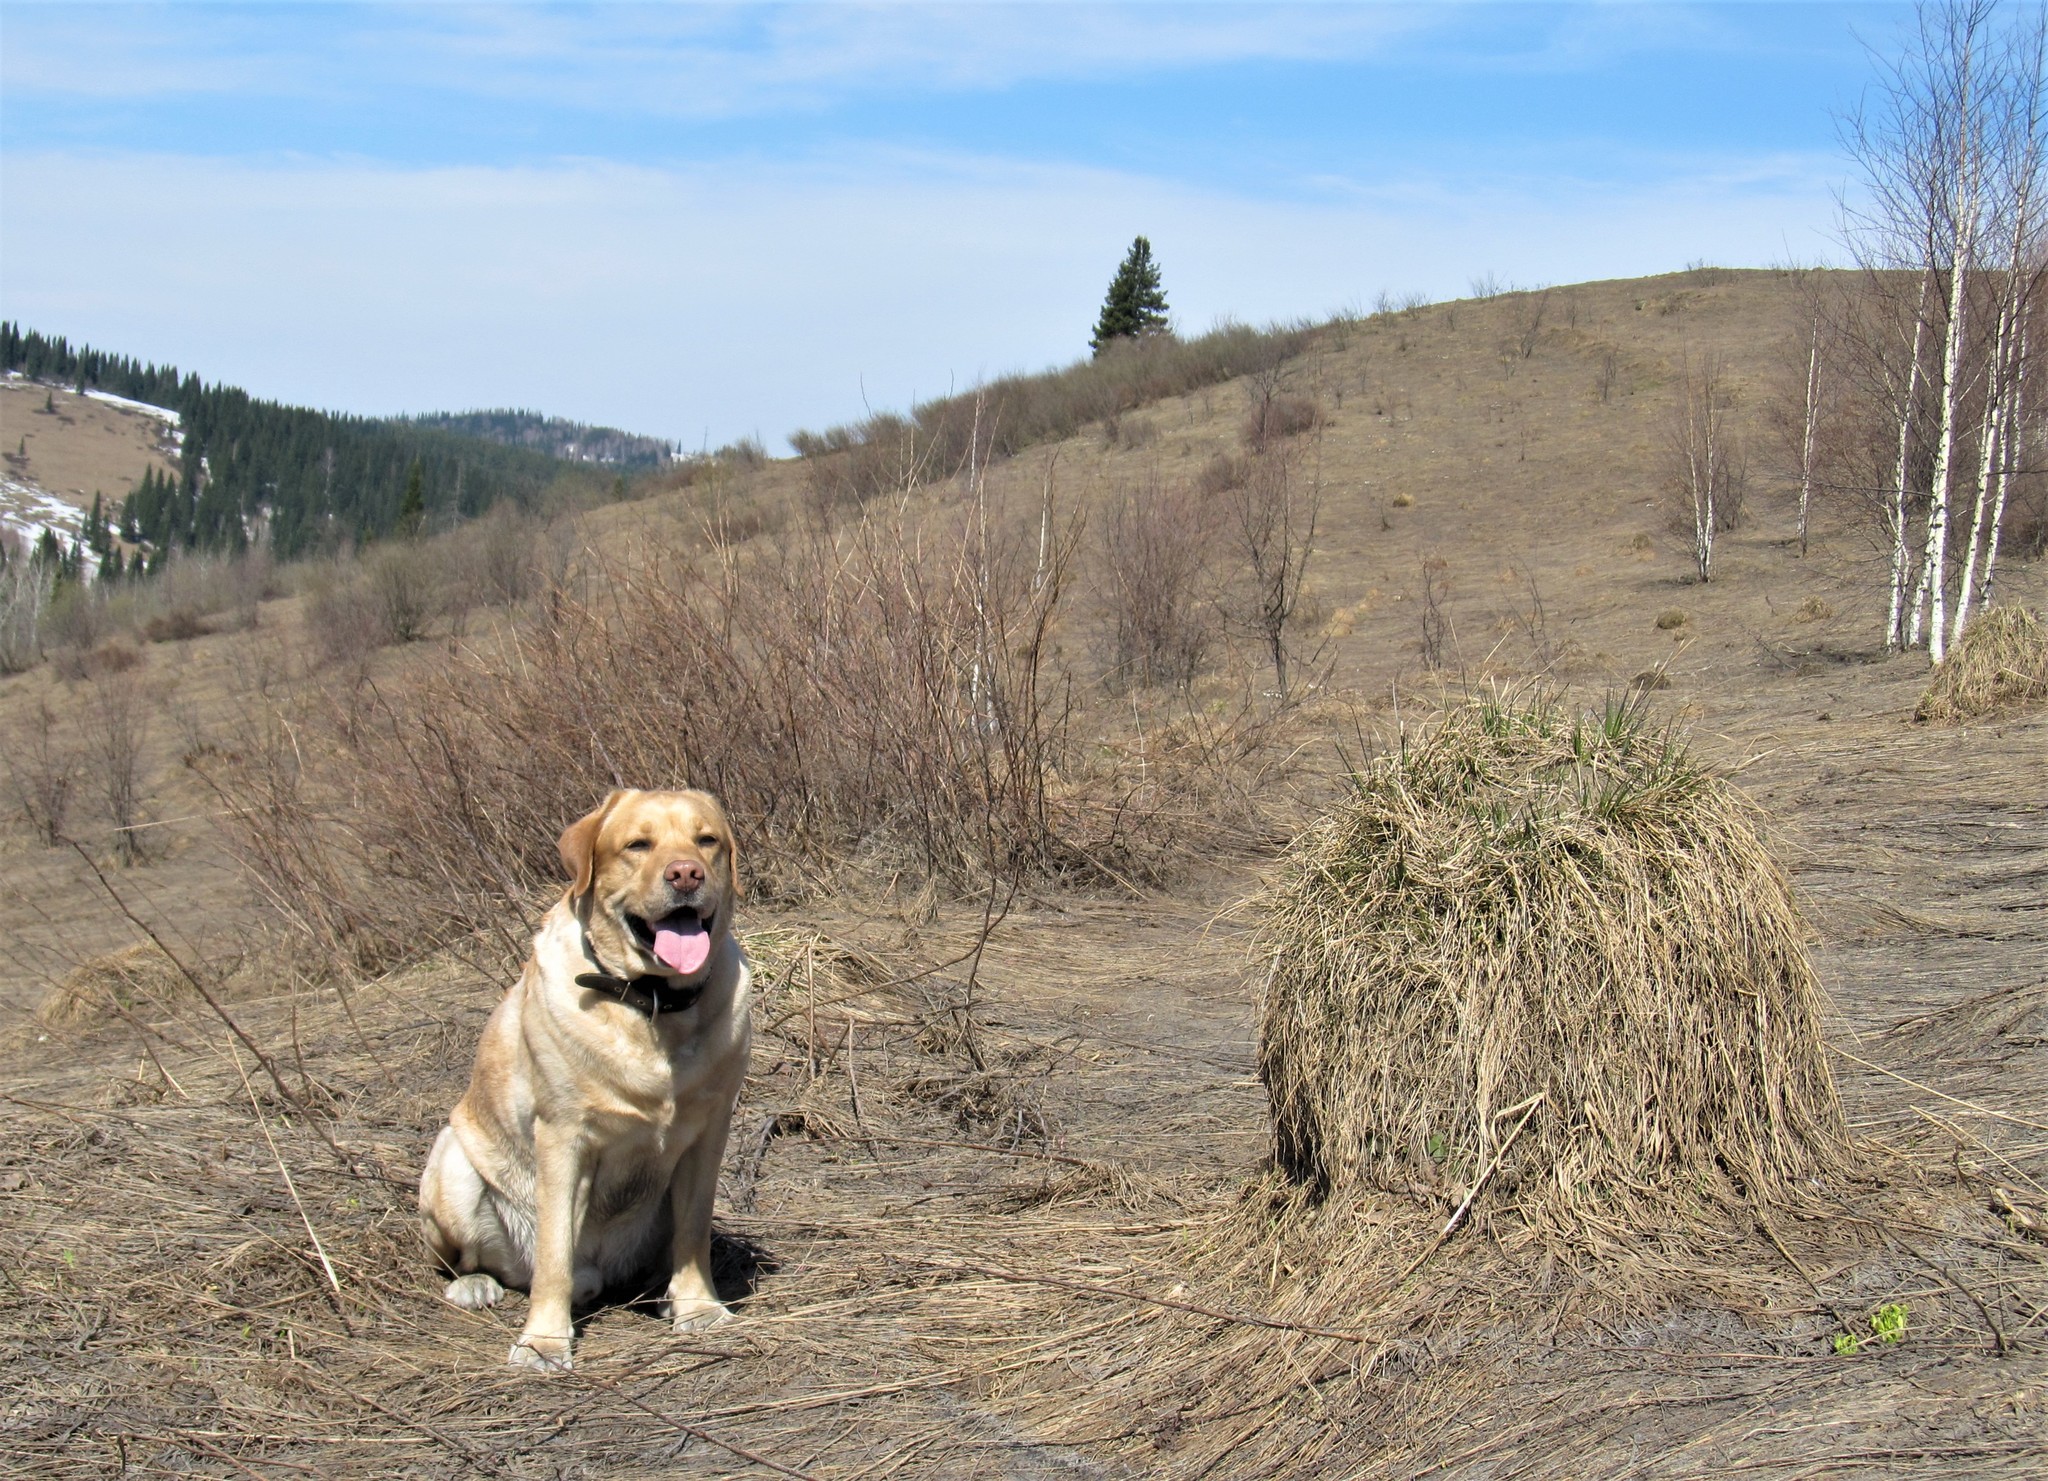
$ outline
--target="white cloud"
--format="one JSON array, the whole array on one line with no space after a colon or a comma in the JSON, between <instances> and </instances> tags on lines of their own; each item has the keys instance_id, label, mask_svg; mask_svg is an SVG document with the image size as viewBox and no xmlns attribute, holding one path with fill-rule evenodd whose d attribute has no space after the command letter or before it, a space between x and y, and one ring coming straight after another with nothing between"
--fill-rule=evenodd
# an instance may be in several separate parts
<instances>
[{"instance_id":1,"label":"white cloud","mask_svg":"<svg viewBox=\"0 0 2048 1481\"><path fill-rule=\"evenodd\" d=\"M714 118L817 109L849 98L996 89L1045 80L1098 79L1230 64L1357 61L1395 57L1473 71L1579 72L1646 49L1742 52L1768 44L1766 32L1735 16L1686 5L1545 7L1354 3L1238 4L841 4L781 5L615 4L565 9L532 5L288 6L259 10L214 6L9 6L0 76L15 97L137 98L205 96L360 98L431 94L493 98L651 117Z\"/></svg>"},{"instance_id":2,"label":"white cloud","mask_svg":"<svg viewBox=\"0 0 2048 1481\"><path fill-rule=\"evenodd\" d=\"M1445 24L1441 12L1379 5L809 5L609 5L569 11L522 5L247 11L222 7L10 7L3 78L11 91L131 100L143 95L336 95L398 86L664 116L714 117L817 106L854 94L998 87L1035 79L1109 76L1224 62L1326 60L1375 54L1390 40Z\"/></svg>"},{"instance_id":3,"label":"white cloud","mask_svg":"<svg viewBox=\"0 0 2048 1481\"><path fill-rule=\"evenodd\" d=\"M878 409L1001 372L1063 361L1081 353L1104 284L1132 234L1153 238L1178 319L1196 329L1225 314L1252 320L1319 313L1388 287L1457 297L1481 271L1519 282L1579 280L1673 269L1696 257L1739 265L1821 253L1832 210L1820 170L1800 160L1713 164L1632 188L1560 182L1333 187L1319 202L1254 200L1109 171L957 157L868 156L813 163L666 169L573 161L534 167L401 169L380 164L41 153L0 156L0 250L7 264L0 311L33 326L188 368L266 396L369 413L513 404L695 442L758 432L766 438L860 414L863 392Z\"/></svg>"}]
</instances>

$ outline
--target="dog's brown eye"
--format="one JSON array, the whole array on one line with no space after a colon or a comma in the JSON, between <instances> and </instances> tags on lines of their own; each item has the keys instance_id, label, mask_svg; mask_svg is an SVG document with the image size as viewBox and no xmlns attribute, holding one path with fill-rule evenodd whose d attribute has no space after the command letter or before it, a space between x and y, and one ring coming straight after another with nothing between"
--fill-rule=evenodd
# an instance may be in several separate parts
<instances>
[{"instance_id":1,"label":"dog's brown eye","mask_svg":"<svg viewBox=\"0 0 2048 1481\"><path fill-rule=\"evenodd\" d=\"M636 839L625 845L626 851L644 852L651 848L651 839Z\"/></svg>"},{"instance_id":2,"label":"dog's brown eye","mask_svg":"<svg viewBox=\"0 0 2048 1481\"><path fill-rule=\"evenodd\" d=\"M720 839L715 835L706 834L698 837L696 841L700 848L713 848L719 845Z\"/></svg>"}]
</instances>

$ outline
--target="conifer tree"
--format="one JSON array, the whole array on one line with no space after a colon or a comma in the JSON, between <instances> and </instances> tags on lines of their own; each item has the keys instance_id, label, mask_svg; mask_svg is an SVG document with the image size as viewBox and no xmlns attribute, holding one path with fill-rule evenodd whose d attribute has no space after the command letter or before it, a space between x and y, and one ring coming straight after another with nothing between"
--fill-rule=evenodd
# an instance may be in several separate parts
<instances>
[{"instance_id":1,"label":"conifer tree","mask_svg":"<svg viewBox=\"0 0 2048 1481\"><path fill-rule=\"evenodd\" d=\"M1160 269L1153 259L1149 238L1137 236L1109 286L1091 341L1091 347L1098 357L1114 341L1163 331L1168 327L1167 302L1162 286Z\"/></svg>"},{"instance_id":2,"label":"conifer tree","mask_svg":"<svg viewBox=\"0 0 2048 1481\"><path fill-rule=\"evenodd\" d=\"M398 517L397 530L404 539L415 539L420 533L424 522L423 473L421 462L417 458L412 461Z\"/></svg>"}]
</instances>

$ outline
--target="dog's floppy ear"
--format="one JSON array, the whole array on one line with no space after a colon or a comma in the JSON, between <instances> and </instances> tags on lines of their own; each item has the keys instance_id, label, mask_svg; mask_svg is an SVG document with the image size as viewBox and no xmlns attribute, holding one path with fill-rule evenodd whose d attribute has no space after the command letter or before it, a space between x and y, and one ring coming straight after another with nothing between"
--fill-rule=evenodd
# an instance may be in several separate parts
<instances>
[{"instance_id":1,"label":"dog's floppy ear","mask_svg":"<svg viewBox=\"0 0 2048 1481\"><path fill-rule=\"evenodd\" d=\"M739 844L736 830L728 820L726 830L726 842L732 899L738 900L744 897L739 870Z\"/></svg>"},{"instance_id":2,"label":"dog's floppy ear","mask_svg":"<svg viewBox=\"0 0 2048 1481\"><path fill-rule=\"evenodd\" d=\"M615 789L592 811L569 826L558 838L558 851L572 882L567 892L572 897L582 895L590 889L594 881L596 844L603 822L624 792Z\"/></svg>"}]
</instances>

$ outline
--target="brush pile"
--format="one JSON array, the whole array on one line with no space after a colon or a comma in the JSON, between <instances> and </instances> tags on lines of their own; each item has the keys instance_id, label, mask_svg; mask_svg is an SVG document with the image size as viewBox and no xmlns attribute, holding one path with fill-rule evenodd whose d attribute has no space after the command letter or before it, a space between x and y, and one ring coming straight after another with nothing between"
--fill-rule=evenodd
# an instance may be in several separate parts
<instances>
[{"instance_id":1,"label":"brush pile","mask_svg":"<svg viewBox=\"0 0 2048 1481\"><path fill-rule=\"evenodd\" d=\"M1736 1198L1775 1203L1840 1165L1846 1130L1819 1036L1823 1002L1786 880L1764 846L1755 807L1696 760L1678 735L1651 727L1640 698L1588 717L1537 693L1482 698L1449 712L1429 734L1358 773L1351 799L1297 840L1269 891L1253 904L1264 989L1258 1059L1274 1112L1277 1169L1316 1203L1357 1190L1420 1192L1553 1234L1630 1209L1678 1221Z\"/></svg>"},{"instance_id":2,"label":"brush pile","mask_svg":"<svg viewBox=\"0 0 2048 1481\"><path fill-rule=\"evenodd\" d=\"M1934 670L1914 712L1916 720L1956 722L2048 699L2048 627L2037 613L2022 607L1992 607L1977 617Z\"/></svg>"}]
</instances>

